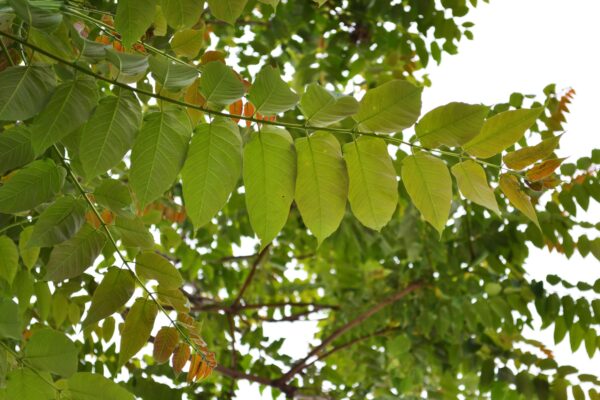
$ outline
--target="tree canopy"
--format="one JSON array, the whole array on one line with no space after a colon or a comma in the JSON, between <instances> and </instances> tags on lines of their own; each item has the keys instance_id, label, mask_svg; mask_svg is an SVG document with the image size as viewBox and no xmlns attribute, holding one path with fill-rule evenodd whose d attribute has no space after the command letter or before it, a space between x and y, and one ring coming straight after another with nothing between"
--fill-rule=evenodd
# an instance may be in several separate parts
<instances>
[{"instance_id":1,"label":"tree canopy","mask_svg":"<svg viewBox=\"0 0 600 400\"><path fill-rule=\"evenodd\" d=\"M583 345L591 358L600 347L600 301L585 294L600 293L600 282L572 282L551 274L544 282L531 279L524 267L531 246L600 259L599 224L581 217L592 201L600 202L600 149L578 160L564 160L559 141L572 140L562 130L574 91L559 91L551 84L536 96L514 93L505 103L489 105L454 102L423 111L420 97L430 83L422 68L456 52L461 38L472 38L468 13L477 0L328 1L230 0L0 0L0 400L232 399L239 380L251 381L286 398L467 399L600 399L600 379L557 362L545 345L523 331L539 319L544 329L553 329L556 344L567 339L574 352ZM265 336L264 323L318 321L317 342L304 357L295 360L280 351L283 341ZM569 290L559 297L556 286Z\"/></svg>"}]
</instances>

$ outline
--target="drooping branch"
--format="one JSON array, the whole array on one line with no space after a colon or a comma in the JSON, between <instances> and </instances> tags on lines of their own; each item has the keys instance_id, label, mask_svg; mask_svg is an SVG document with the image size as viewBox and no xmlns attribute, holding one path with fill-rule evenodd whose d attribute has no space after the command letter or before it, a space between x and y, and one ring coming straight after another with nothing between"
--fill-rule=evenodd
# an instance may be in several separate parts
<instances>
[{"instance_id":1,"label":"drooping branch","mask_svg":"<svg viewBox=\"0 0 600 400\"><path fill-rule=\"evenodd\" d=\"M354 319L338 328L328 336L317 346L312 350L302 359L298 361L292 366L288 372L275 381L286 383L295 375L304 369L308 364L310 359L320 353L323 349L340 336L355 327L359 325L364 321L384 308L398 301L414 291L422 287L424 284L418 281L410 284L400 291L388 297L366 311L364 312Z\"/></svg>"}]
</instances>

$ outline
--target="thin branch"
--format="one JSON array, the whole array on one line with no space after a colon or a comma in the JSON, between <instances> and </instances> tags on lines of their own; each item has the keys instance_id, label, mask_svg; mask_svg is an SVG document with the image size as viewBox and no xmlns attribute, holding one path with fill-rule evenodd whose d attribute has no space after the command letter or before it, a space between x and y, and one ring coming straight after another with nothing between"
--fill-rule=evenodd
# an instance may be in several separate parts
<instances>
[{"instance_id":1,"label":"thin branch","mask_svg":"<svg viewBox=\"0 0 600 400\"><path fill-rule=\"evenodd\" d=\"M328 309L337 310L341 307L337 305L322 304L307 302L274 302L272 303L239 304L237 305L236 310L240 311L252 309L269 308L276 308L289 306L292 307L311 307L313 311L323 310ZM222 303L216 303L213 299L204 298L200 299L188 296L188 297L193 304L192 309L195 311L218 311L233 312L230 305ZM207 304L201 304L205 301L212 301Z\"/></svg>"},{"instance_id":2,"label":"thin branch","mask_svg":"<svg viewBox=\"0 0 600 400\"><path fill-rule=\"evenodd\" d=\"M217 365L214 370L224 375L236 380L245 380L276 388L287 395L292 396L296 392L297 388L284 382L276 382L271 379L264 377L256 375L246 373L242 371L232 369L221 365Z\"/></svg>"},{"instance_id":3,"label":"thin branch","mask_svg":"<svg viewBox=\"0 0 600 400\"><path fill-rule=\"evenodd\" d=\"M413 282L407 286L407 287L383 300L354 319L338 328L321 342L322 343L308 353L305 357L294 364L286 374L275 381L279 382L287 382L296 374L304 369L308 364L308 360L320 353L323 349L340 336L358 325L387 306L396 302L423 286L423 282Z\"/></svg>"},{"instance_id":4,"label":"thin branch","mask_svg":"<svg viewBox=\"0 0 600 400\"><path fill-rule=\"evenodd\" d=\"M232 314L228 314L227 316L229 329L229 333L231 337L231 370L236 369L237 363L237 355L235 343L236 342L235 335L235 326ZM235 387L235 380L234 378L229 391L229 399L233 398L234 391Z\"/></svg>"},{"instance_id":5,"label":"thin branch","mask_svg":"<svg viewBox=\"0 0 600 400\"><path fill-rule=\"evenodd\" d=\"M244 282L237 296L234 300L231 306L231 309L234 310L237 308L245 292L251 283L257 269L257 268L262 262L266 255L269 251L271 245L269 244L259 253L252 265L251 269Z\"/></svg>"}]
</instances>

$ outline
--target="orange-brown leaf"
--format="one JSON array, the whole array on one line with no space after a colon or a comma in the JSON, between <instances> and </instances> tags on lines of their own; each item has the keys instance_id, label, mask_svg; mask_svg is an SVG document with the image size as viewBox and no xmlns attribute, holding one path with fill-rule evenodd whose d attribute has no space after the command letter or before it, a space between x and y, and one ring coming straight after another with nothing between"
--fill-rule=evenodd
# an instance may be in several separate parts
<instances>
[{"instance_id":1,"label":"orange-brown leaf","mask_svg":"<svg viewBox=\"0 0 600 400\"><path fill-rule=\"evenodd\" d=\"M190 351L190 347L184 344L179 344L179 345L173 354L172 359L172 365L173 371L177 374L181 373L186 364L189 359L191 353Z\"/></svg>"},{"instance_id":2,"label":"orange-brown leaf","mask_svg":"<svg viewBox=\"0 0 600 400\"><path fill-rule=\"evenodd\" d=\"M202 55L200 60L203 65L208 63L212 61L220 61L224 63L225 63L225 55L223 52L217 51L207 51Z\"/></svg>"},{"instance_id":3,"label":"orange-brown leaf","mask_svg":"<svg viewBox=\"0 0 600 400\"><path fill-rule=\"evenodd\" d=\"M530 181L539 181L547 177L553 173L561 164L566 158L559 158L557 159L553 159L547 160L537 164L529 170L526 174L526 178Z\"/></svg>"},{"instance_id":4,"label":"orange-brown leaf","mask_svg":"<svg viewBox=\"0 0 600 400\"><path fill-rule=\"evenodd\" d=\"M191 364L189 368L186 380L190 384L195 378L198 371L199 370L202 358L199 354L193 354Z\"/></svg>"},{"instance_id":5,"label":"orange-brown leaf","mask_svg":"<svg viewBox=\"0 0 600 400\"><path fill-rule=\"evenodd\" d=\"M246 117L253 117L255 113L255 107L250 102L246 102L244 109L243 115ZM247 120L246 122L246 126L249 127L251 126L252 122L252 121Z\"/></svg>"},{"instance_id":6,"label":"orange-brown leaf","mask_svg":"<svg viewBox=\"0 0 600 400\"><path fill-rule=\"evenodd\" d=\"M176 347L179 340L179 335L177 329L173 327L162 327L158 332L154 340L153 355L156 362L160 364L167 362L174 351Z\"/></svg>"},{"instance_id":7,"label":"orange-brown leaf","mask_svg":"<svg viewBox=\"0 0 600 400\"><path fill-rule=\"evenodd\" d=\"M238 116L242 114L244 105L243 106L243 101L240 99L235 102L231 104L230 103L229 110L230 114ZM237 124L240 120L239 118L231 117L232 120Z\"/></svg>"}]
</instances>

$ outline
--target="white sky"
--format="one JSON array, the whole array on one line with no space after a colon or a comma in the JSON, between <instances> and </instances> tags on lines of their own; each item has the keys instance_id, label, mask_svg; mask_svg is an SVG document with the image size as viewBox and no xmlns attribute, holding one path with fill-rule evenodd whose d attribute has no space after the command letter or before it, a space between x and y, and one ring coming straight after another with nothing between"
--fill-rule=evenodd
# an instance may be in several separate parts
<instances>
[{"instance_id":1,"label":"white sky","mask_svg":"<svg viewBox=\"0 0 600 400\"><path fill-rule=\"evenodd\" d=\"M429 65L428 72L433 83L424 93L424 112L451 101L491 104L507 101L512 91L539 95L547 84L556 83L558 88L572 87L578 92L572 104L559 154L575 160L582 156L589 156L592 148L600 148L598 113L600 90L600 56L598 52L600 0L492 0L491 4L482 4L465 18L474 22L475 40L460 42L458 55L452 56L445 55L441 66ZM527 264L527 269L531 276L541 281L548 274L558 274L571 282L584 281L592 283L600 277L600 265L591 255L584 259L576 255L569 260L558 254L533 249ZM582 346L575 355L571 355L567 338L558 346L552 346L552 327L542 332L525 332L528 337L541 340L554 350L558 362L574 365L583 372L600 373L600 355L590 361ZM316 330L311 323L280 325L265 328L265 334L286 337L286 342L282 350L295 357L302 357L308 349L308 340ZM235 398L244 400L273 399L269 389L260 394L257 386L241 381ZM594 222L600 221L600 207L595 202L585 218Z\"/></svg>"}]
</instances>

